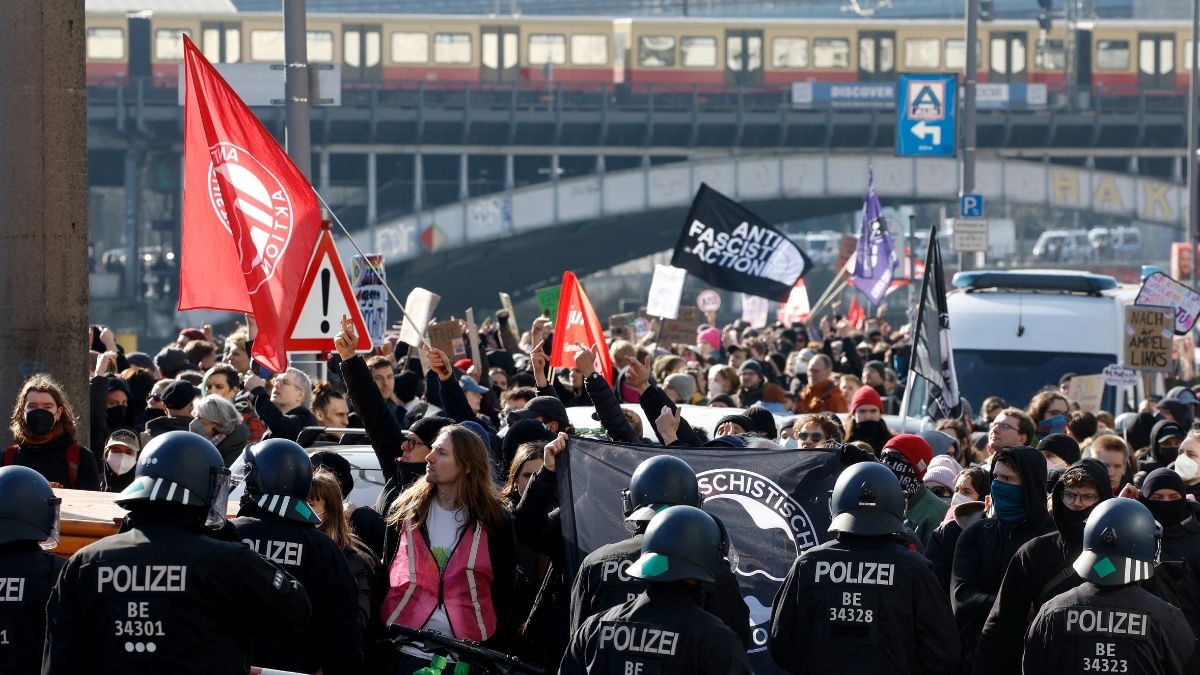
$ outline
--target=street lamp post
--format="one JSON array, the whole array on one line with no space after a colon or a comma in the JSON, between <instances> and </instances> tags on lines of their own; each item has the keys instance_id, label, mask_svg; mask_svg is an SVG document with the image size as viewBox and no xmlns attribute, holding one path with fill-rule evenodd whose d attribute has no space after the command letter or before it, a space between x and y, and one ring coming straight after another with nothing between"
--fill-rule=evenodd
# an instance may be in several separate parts
<instances>
[{"instance_id":1,"label":"street lamp post","mask_svg":"<svg viewBox=\"0 0 1200 675\"><path fill-rule=\"evenodd\" d=\"M1194 288L1196 284L1196 269L1197 205L1197 154L1198 150L1197 125L1197 94L1200 89L1200 73L1198 69L1197 47L1200 34L1200 0L1192 0L1192 28L1191 51L1187 56L1190 66L1188 96L1188 149L1187 156L1188 216L1186 225L1188 232L1187 241L1189 249L1188 258L1192 260L1189 284Z\"/></svg>"}]
</instances>

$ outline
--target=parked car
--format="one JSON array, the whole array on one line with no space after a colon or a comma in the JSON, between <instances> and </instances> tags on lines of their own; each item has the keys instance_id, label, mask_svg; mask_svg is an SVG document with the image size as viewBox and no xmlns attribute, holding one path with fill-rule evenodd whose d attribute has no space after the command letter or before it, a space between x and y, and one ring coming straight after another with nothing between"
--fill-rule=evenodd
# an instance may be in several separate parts
<instances>
[{"instance_id":1,"label":"parked car","mask_svg":"<svg viewBox=\"0 0 1200 675\"><path fill-rule=\"evenodd\" d=\"M1037 260L1045 262L1068 263L1084 262L1090 258L1090 246L1087 230L1046 230L1039 237L1033 249L1033 257Z\"/></svg>"}]
</instances>

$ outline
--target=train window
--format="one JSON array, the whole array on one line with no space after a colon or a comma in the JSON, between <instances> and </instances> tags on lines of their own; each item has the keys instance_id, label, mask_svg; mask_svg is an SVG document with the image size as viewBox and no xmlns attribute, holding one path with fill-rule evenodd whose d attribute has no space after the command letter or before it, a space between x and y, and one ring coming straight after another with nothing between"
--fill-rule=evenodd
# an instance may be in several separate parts
<instances>
[{"instance_id":1,"label":"train window","mask_svg":"<svg viewBox=\"0 0 1200 675\"><path fill-rule=\"evenodd\" d=\"M531 65L542 65L546 64L561 65L566 63L566 39L564 35L558 34L530 34L528 48L528 60Z\"/></svg>"},{"instance_id":2,"label":"train window","mask_svg":"<svg viewBox=\"0 0 1200 675\"><path fill-rule=\"evenodd\" d=\"M376 67L381 63L382 57L382 53L381 34L379 30L368 30L364 29L363 33L365 36L365 67Z\"/></svg>"},{"instance_id":3,"label":"train window","mask_svg":"<svg viewBox=\"0 0 1200 675\"><path fill-rule=\"evenodd\" d=\"M1193 43L1191 39L1188 39L1185 43L1183 56L1185 71L1191 72L1192 67L1192 57Z\"/></svg>"},{"instance_id":4,"label":"train window","mask_svg":"<svg viewBox=\"0 0 1200 675\"><path fill-rule=\"evenodd\" d=\"M576 65L606 65L608 61L608 37L604 35L594 35L580 34L571 36L571 64Z\"/></svg>"},{"instance_id":5,"label":"train window","mask_svg":"<svg viewBox=\"0 0 1200 675\"><path fill-rule=\"evenodd\" d=\"M261 62L282 62L285 58L284 31L280 30L251 30L250 35L250 60Z\"/></svg>"},{"instance_id":6,"label":"train window","mask_svg":"<svg viewBox=\"0 0 1200 675\"><path fill-rule=\"evenodd\" d=\"M1130 66L1130 43L1126 40L1097 40L1095 66L1097 70L1128 70Z\"/></svg>"},{"instance_id":7,"label":"train window","mask_svg":"<svg viewBox=\"0 0 1200 675\"><path fill-rule=\"evenodd\" d=\"M680 57L681 65L685 67L714 67L717 62L717 42L715 38L707 37L685 36L680 39Z\"/></svg>"},{"instance_id":8,"label":"train window","mask_svg":"<svg viewBox=\"0 0 1200 675\"><path fill-rule=\"evenodd\" d=\"M120 28L90 27L87 30L87 40L86 51L88 59L105 60L119 60L125 58L124 30Z\"/></svg>"},{"instance_id":9,"label":"train window","mask_svg":"<svg viewBox=\"0 0 1200 675\"><path fill-rule=\"evenodd\" d=\"M673 67L675 63L675 38L671 36L639 36L638 65L646 67Z\"/></svg>"},{"instance_id":10,"label":"train window","mask_svg":"<svg viewBox=\"0 0 1200 675\"><path fill-rule=\"evenodd\" d=\"M949 70L964 70L966 65L965 50L965 40L959 39L948 39L945 41L944 56L944 67ZM976 44L976 64L981 63L981 44L977 39Z\"/></svg>"},{"instance_id":11,"label":"train window","mask_svg":"<svg viewBox=\"0 0 1200 675\"><path fill-rule=\"evenodd\" d=\"M434 62L441 64L470 64L472 59L471 35L467 33L434 33Z\"/></svg>"},{"instance_id":12,"label":"train window","mask_svg":"<svg viewBox=\"0 0 1200 675\"><path fill-rule=\"evenodd\" d=\"M815 68L828 69L846 69L850 67L850 47L849 40L842 38L815 38L813 44L813 64Z\"/></svg>"},{"instance_id":13,"label":"train window","mask_svg":"<svg viewBox=\"0 0 1200 675\"><path fill-rule=\"evenodd\" d=\"M327 63L333 62L334 58L333 33L329 31L309 31L307 34L307 57L310 62Z\"/></svg>"},{"instance_id":14,"label":"train window","mask_svg":"<svg viewBox=\"0 0 1200 675\"><path fill-rule=\"evenodd\" d=\"M940 40L936 38L910 38L905 40L904 47L905 51L904 64L906 68L938 68L940 64Z\"/></svg>"},{"instance_id":15,"label":"train window","mask_svg":"<svg viewBox=\"0 0 1200 675\"><path fill-rule=\"evenodd\" d=\"M1139 70L1143 73L1151 75L1168 74L1174 72L1174 40L1167 37L1157 36L1153 39L1144 38L1139 41Z\"/></svg>"},{"instance_id":16,"label":"train window","mask_svg":"<svg viewBox=\"0 0 1200 675\"><path fill-rule=\"evenodd\" d=\"M183 57L183 36L192 34L187 29L157 28L154 34L154 54L156 60L165 61L181 61Z\"/></svg>"},{"instance_id":17,"label":"train window","mask_svg":"<svg viewBox=\"0 0 1200 675\"><path fill-rule=\"evenodd\" d=\"M1066 61L1066 53L1064 40L1041 40L1036 43L1035 62L1037 69L1045 71L1061 71L1065 69Z\"/></svg>"},{"instance_id":18,"label":"train window","mask_svg":"<svg viewBox=\"0 0 1200 675\"><path fill-rule=\"evenodd\" d=\"M212 63L237 63L241 61L240 48L240 28L234 27L217 25L203 28L202 35L203 52L206 58Z\"/></svg>"},{"instance_id":19,"label":"train window","mask_svg":"<svg viewBox=\"0 0 1200 675\"><path fill-rule=\"evenodd\" d=\"M891 72L895 70L894 39L887 37L859 37L859 67L860 71L872 73L881 72ZM876 54L880 63L876 64Z\"/></svg>"},{"instance_id":20,"label":"train window","mask_svg":"<svg viewBox=\"0 0 1200 675\"><path fill-rule=\"evenodd\" d=\"M429 35L425 33L393 32L391 38L392 63L418 64L429 63Z\"/></svg>"},{"instance_id":21,"label":"train window","mask_svg":"<svg viewBox=\"0 0 1200 675\"><path fill-rule=\"evenodd\" d=\"M808 64L808 38L779 37L772 40L772 68L806 68Z\"/></svg>"}]
</instances>

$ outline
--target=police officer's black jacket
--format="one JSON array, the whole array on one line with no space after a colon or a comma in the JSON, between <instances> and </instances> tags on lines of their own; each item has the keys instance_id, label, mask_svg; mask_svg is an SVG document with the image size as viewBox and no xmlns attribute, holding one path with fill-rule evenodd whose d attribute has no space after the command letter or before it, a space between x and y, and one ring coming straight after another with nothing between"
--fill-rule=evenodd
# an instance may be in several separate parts
<instances>
[{"instance_id":1,"label":"police officer's black jacket","mask_svg":"<svg viewBox=\"0 0 1200 675\"><path fill-rule=\"evenodd\" d=\"M123 531L88 545L69 558L55 586L47 608L47 638L43 675L175 673L186 675L245 674L251 665L252 641L260 636L293 634L304 629L311 612L306 592L284 571L244 546L232 525L215 534L201 526L202 511L172 504L146 504L126 518Z\"/></svg>"},{"instance_id":2,"label":"police officer's black jacket","mask_svg":"<svg viewBox=\"0 0 1200 675\"><path fill-rule=\"evenodd\" d=\"M830 673L887 673L897 675L909 673L952 673L957 667L960 655L959 637L945 591L941 589L927 559L899 544L891 537L862 537L840 533L837 539L807 550L795 561L774 600L769 646L773 661L789 672Z\"/></svg>"},{"instance_id":3,"label":"police officer's black jacket","mask_svg":"<svg viewBox=\"0 0 1200 675\"><path fill-rule=\"evenodd\" d=\"M684 582L648 584L645 590L628 601L588 618L574 635L559 670L560 675L574 675L586 673L638 673L660 675L740 675L750 672L745 652L726 625L698 605L702 591L690 588Z\"/></svg>"},{"instance_id":4,"label":"police officer's black jacket","mask_svg":"<svg viewBox=\"0 0 1200 675\"><path fill-rule=\"evenodd\" d=\"M34 541L19 541L0 545L0 627L3 631L4 640L0 641L0 674L11 675L40 672L45 634L46 604L65 560L43 550Z\"/></svg>"},{"instance_id":5,"label":"police officer's black jacket","mask_svg":"<svg viewBox=\"0 0 1200 675\"><path fill-rule=\"evenodd\" d=\"M646 590L648 584L643 580L625 575L627 567L640 556L643 534L636 534L632 538L602 546L585 557L575 578L571 594L571 634L575 633L589 616L624 603ZM704 584L703 608L722 621L740 640L743 647L750 646L749 610L739 591L737 579L725 564L717 573L715 584Z\"/></svg>"},{"instance_id":6,"label":"police officer's black jacket","mask_svg":"<svg viewBox=\"0 0 1200 675\"><path fill-rule=\"evenodd\" d=\"M361 635L357 629L358 586L342 552L330 538L312 525L283 519L251 503L242 507L234 523L243 542L264 557L283 567L303 585L312 607L312 618L303 630L294 631L284 638L259 641L254 648L255 665L302 672L314 672L320 669L327 675L359 672L362 660Z\"/></svg>"},{"instance_id":7,"label":"police officer's black jacket","mask_svg":"<svg viewBox=\"0 0 1200 675\"><path fill-rule=\"evenodd\" d=\"M1156 675L1180 675L1200 672L1200 658L1197 654L1194 635L1180 610L1136 585L1105 587L1086 582L1081 586L1054 597L1042 606L1026 636L1022 671L1024 675L1061 675L1065 673L1099 672Z\"/></svg>"},{"instance_id":8,"label":"police officer's black jacket","mask_svg":"<svg viewBox=\"0 0 1200 675\"><path fill-rule=\"evenodd\" d=\"M1045 601L1083 583L1070 566L1082 551L1082 521L1072 515L1062 502L1063 485L1061 479L1055 486L1051 497L1053 516L1058 531L1033 538L1020 547L1009 563L992 608L988 615L976 646L973 673L977 675L1007 675L1020 672L1020 658L1024 636L1032 618ZM1106 467L1095 459L1084 459L1071 466L1084 468L1102 500L1110 497L1111 490Z\"/></svg>"},{"instance_id":9,"label":"police officer's black jacket","mask_svg":"<svg viewBox=\"0 0 1200 675\"><path fill-rule=\"evenodd\" d=\"M1163 530L1159 563L1155 567L1155 575L1142 586L1161 598L1176 601L1188 620L1193 632L1200 636L1200 504L1189 501L1184 501L1190 515L1178 524L1165 526Z\"/></svg>"}]
</instances>

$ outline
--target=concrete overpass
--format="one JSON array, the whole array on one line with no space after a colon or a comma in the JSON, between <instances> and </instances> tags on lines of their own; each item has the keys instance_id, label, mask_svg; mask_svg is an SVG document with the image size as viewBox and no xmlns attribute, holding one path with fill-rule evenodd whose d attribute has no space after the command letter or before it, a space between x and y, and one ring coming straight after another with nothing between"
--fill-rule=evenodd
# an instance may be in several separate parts
<instances>
[{"instance_id":1,"label":"concrete overpass","mask_svg":"<svg viewBox=\"0 0 1200 675\"><path fill-rule=\"evenodd\" d=\"M413 286L423 286L444 295L440 310L459 311L468 306L495 306L497 289L519 296L556 282L565 268L582 275L673 246L696 190L703 182L744 203L775 223L855 210L862 205L868 167L873 166L877 191L885 203L913 203L957 200L960 168L956 160L897 158L891 155L783 153L767 155L730 156L572 178L492 194L378 223L354 233L361 247L385 255L389 283L401 295ZM1175 228L1183 226L1186 187L1164 180L1026 160L995 158L978 162L976 184L986 200L1073 210ZM338 248L347 259L354 251L343 239Z\"/></svg>"}]
</instances>

